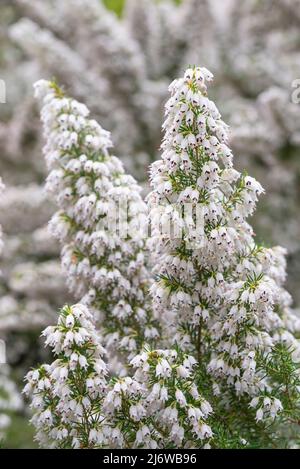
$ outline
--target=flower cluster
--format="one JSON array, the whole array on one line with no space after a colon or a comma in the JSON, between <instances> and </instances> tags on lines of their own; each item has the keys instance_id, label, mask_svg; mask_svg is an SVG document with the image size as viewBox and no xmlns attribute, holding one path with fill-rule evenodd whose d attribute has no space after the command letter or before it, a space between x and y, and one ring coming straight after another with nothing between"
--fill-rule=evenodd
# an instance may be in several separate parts
<instances>
[{"instance_id":1,"label":"flower cluster","mask_svg":"<svg viewBox=\"0 0 300 469\"><path fill-rule=\"evenodd\" d=\"M103 406L108 415L115 418L122 411L120 423L119 445L126 447L149 448L187 448L191 447L204 448L208 447L213 434L209 421L210 415L214 412L208 401L202 396L195 379L197 366L196 361L192 356L188 356L178 349L170 350L145 350L131 360L131 364L136 371L132 379L128 377L119 379L105 398Z\"/></svg>"},{"instance_id":2,"label":"flower cluster","mask_svg":"<svg viewBox=\"0 0 300 469\"><path fill-rule=\"evenodd\" d=\"M50 346L57 359L50 365L43 365L37 369L30 371L26 376L27 383L24 389L24 393L32 396L31 406L34 410L32 421L37 431L36 437L41 444L58 447L89 448L90 431L101 433L102 427L102 418L99 412L101 401L106 394L107 384L106 380L107 368L103 360L105 352L99 341L99 337L94 325L92 316L84 305L75 305L71 307L66 306L61 310L57 326L46 328L43 334L46 339L46 345ZM86 429L89 422L90 428Z\"/></svg>"},{"instance_id":3,"label":"flower cluster","mask_svg":"<svg viewBox=\"0 0 300 469\"><path fill-rule=\"evenodd\" d=\"M196 361L178 350L146 350L133 358L131 364L135 369L135 376L108 380L108 370L103 358L106 352L100 343L93 318L86 306L78 304L71 307L66 306L61 310L57 326L49 326L43 333L46 345L50 346L56 359L49 365L43 365L27 374L24 393L31 398L31 407L34 412L32 423L36 429L36 438L42 446L61 448L138 447L163 448L182 447L207 447L212 436L209 420L212 410L211 406L201 395L195 383Z\"/></svg>"},{"instance_id":4,"label":"flower cluster","mask_svg":"<svg viewBox=\"0 0 300 469\"><path fill-rule=\"evenodd\" d=\"M54 195L60 210L52 219L50 223L51 232L62 242L62 264L67 274L69 286L75 294L96 311L104 338L104 343L108 350L117 348L125 350L130 355L135 353L144 341L149 342L157 339L158 335L147 296L151 278L147 269L147 256L143 226L146 221L146 207L140 195L140 190L134 179L126 174L119 159L110 155L108 150L112 145L109 133L103 130L96 121L88 118L89 111L86 106L72 99L64 97L61 91L55 85L45 81L41 81L36 84L36 94L42 101L42 117L46 141L44 151L50 172L46 186L50 194Z\"/></svg>"},{"instance_id":5,"label":"flower cluster","mask_svg":"<svg viewBox=\"0 0 300 469\"><path fill-rule=\"evenodd\" d=\"M299 400L300 321L290 309L291 297L282 287L285 280L285 251L280 247L266 248L255 242L253 230L247 219L254 211L257 200L263 189L255 179L234 169L232 152L228 145L228 129L213 101L208 98L207 85L213 78L207 68L187 69L184 76L170 84L171 97L166 105L162 159L151 166L152 191L148 197L152 235L149 241L154 254L156 276L152 286L146 260L145 240L136 223L140 215L145 222L146 209L133 179L126 175L118 159L109 155L110 135L88 116L87 107L65 96L56 84L43 81L36 83L36 93L43 102L42 115L46 139L45 154L51 171L46 186L54 194L61 210L51 219L51 229L64 245L62 255L70 286L82 299L83 305L62 308L57 327L48 327L43 333L57 358L51 365L44 365L28 374L25 392L32 395L33 423L37 429L37 437L42 445L67 448L208 448L269 446L278 439L285 440L281 430L289 421L297 421L300 413ZM101 342L109 349L111 370L120 349L126 350L126 364L134 370L129 377L122 374L109 380ZM125 196L129 198L128 219L134 221L124 239L121 225L116 230L112 222L114 203ZM162 333L159 338L147 294L149 288L153 299L152 309L158 313ZM159 343L159 349L146 344L152 339Z\"/></svg>"},{"instance_id":6,"label":"flower cluster","mask_svg":"<svg viewBox=\"0 0 300 469\"><path fill-rule=\"evenodd\" d=\"M209 360L207 371L219 384L224 384L226 389L233 388L237 395L244 394L255 396L275 390L262 363L278 342L283 342L294 350L294 357L299 357L299 343L284 328L299 328L299 321L295 321L289 308L291 300L281 285L285 277L283 256L280 249L266 249L255 242L252 228L246 221L248 216L253 214L258 197L264 190L254 178L240 173L233 168L232 152L227 145L228 137L227 127L214 103L207 96L207 83L212 80L212 75L206 68L193 68L186 71L184 77L175 81L170 85L171 97L166 105L165 133L162 146L162 159L152 164L151 175L152 192L148 197L149 205L154 223L153 247L157 246L159 255L155 269L159 277L151 289L155 308L165 317L166 331L170 338L193 352L200 362L202 356ZM161 228L167 218L169 230ZM282 409L279 404L275 406L278 412ZM157 224L158 214L163 222Z\"/></svg>"}]
</instances>

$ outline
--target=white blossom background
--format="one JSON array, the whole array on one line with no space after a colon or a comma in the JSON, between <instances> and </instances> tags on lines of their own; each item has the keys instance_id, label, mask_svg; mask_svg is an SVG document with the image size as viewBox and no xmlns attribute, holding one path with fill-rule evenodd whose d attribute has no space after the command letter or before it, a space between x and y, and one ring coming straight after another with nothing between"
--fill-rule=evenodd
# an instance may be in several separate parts
<instances>
[{"instance_id":1,"label":"white blossom background","mask_svg":"<svg viewBox=\"0 0 300 469\"><path fill-rule=\"evenodd\" d=\"M299 306L300 240L299 196L300 156L300 104L292 102L292 82L300 77L300 0L244 0L185 0L181 2L145 0L107 1L93 0L100 8L97 21L85 11L86 0L2 0L0 6L0 78L6 83L6 104L0 104L0 175L6 187L0 198L0 222L2 226L4 247L1 257L0 304L0 338L6 341L9 368L0 365L0 429L8 427L6 447L26 447L34 445L27 421L28 413L19 394L24 374L29 368L47 357L39 336L42 328L55 320L58 308L73 298L66 287L59 259L59 246L47 231L47 223L54 211L54 205L43 189L46 173L42 150L42 133L36 105L33 99L32 85L38 78L54 78L70 92L90 106L93 114L113 135L116 154L123 159L128 172L134 175L143 186L145 195L148 191L147 174L148 164L159 156L160 128L168 84L191 63L210 68L216 77L212 94L226 121L231 125L231 142L237 166L257 178L266 190L253 221L258 238L264 240L267 245L280 244L288 249L288 271L287 288L293 296L295 308ZM8 395L10 424L1 407Z\"/></svg>"}]
</instances>

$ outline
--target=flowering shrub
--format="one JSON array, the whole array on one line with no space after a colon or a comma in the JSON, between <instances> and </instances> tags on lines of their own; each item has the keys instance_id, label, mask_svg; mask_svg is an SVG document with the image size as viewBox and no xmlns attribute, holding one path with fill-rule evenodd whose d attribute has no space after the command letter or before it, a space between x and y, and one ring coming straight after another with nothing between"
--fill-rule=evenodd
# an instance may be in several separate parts
<instances>
[{"instance_id":1,"label":"flowering shrub","mask_svg":"<svg viewBox=\"0 0 300 469\"><path fill-rule=\"evenodd\" d=\"M159 260L155 268L158 274L158 280L152 287L154 306L162 315L167 311L166 322L169 331L171 323L175 327L171 337L197 353L199 361L202 354L214 350L207 368L218 380L225 378L226 386L233 385L238 394L246 393L250 395L260 392L272 392L262 363L256 368L258 356L266 357L275 345L283 341L288 346L295 348L294 355L299 356L299 343L284 330L294 318L292 329L299 328L299 320L293 317L289 307L291 301L288 294L281 286L285 277L283 252L281 248L267 249L255 242L251 226L245 220L253 213L258 196L263 192L261 185L252 177L240 173L233 168L232 153L227 145L228 135L227 129L215 105L207 96L206 82L212 81L212 74L205 69L187 69L184 78L175 81L170 85L171 96L166 106L167 117L164 126L165 134L162 146L163 152L161 160L153 163L151 176L153 191L148 198L154 220L159 209L161 217L167 216L173 226L169 234L157 232L152 241L154 246L159 246ZM182 221L181 213L185 208L188 203L189 212L185 218L180 238L173 236Z\"/></svg>"},{"instance_id":2,"label":"flowering shrub","mask_svg":"<svg viewBox=\"0 0 300 469\"><path fill-rule=\"evenodd\" d=\"M70 98L66 98L55 83L40 81L35 86L36 94L42 101L42 118L46 140L45 153L50 171L46 188L55 195L60 209L50 223L51 230L63 243L62 258L70 286L85 303L63 308L56 327L48 327L43 333L55 356L54 362L29 372L25 392L32 397L33 419L39 442L44 446L68 448L209 448L276 447L297 444L297 433L292 433L299 420L300 352L299 341L300 321L290 308L291 298L283 287L285 276L285 251L280 247L266 248L256 242L251 225L247 222L263 189L255 179L234 169L232 152L228 145L228 129L213 101L208 98L207 85L214 76L205 68L193 67L170 85L171 96L166 105L162 158L151 166L152 191L147 197L152 231L149 243L155 277L152 283L147 260L146 238L136 225L122 238L123 224L117 229L111 217L117 198L128 197L128 221L147 214L135 181L124 173L120 161L109 153L110 135L88 116L87 107ZM127 369L114 367L121 348ZM104 361L105 350L102 345L109 348L108 366ZM291 434L287 436L286 425L292 425ZM151 291L152 304L146 294Z\"/></svg>"},{"instance_id":3,"label":"flowering shrub","mask_svg":"<svg viewBox=\"0 0 300 469\"><path fill-rule=\"evenodd\" d=\"M99 409L106 391L106 366L102 359L104 350L101 346L92 320L92 316L84 305L76 305L72 307L66 307L62 310L56 327L49 326L43 333L46 339L46 345L50 345L57 358L51 365L42 365L39 369L29 372L27 376L28 383L24 389L24 393L33 393L32 407L36 412L32 420L38 431L37 438L41 443L46 444L50 442L50 446L68 447L89 447L89 435L90 431L86 426L87 422L94 431L100 432L102 425Z\"/></svg>"},{"instance_id":4,"label":"flowering shrub","mask_svg":"<svg viewBox=\"0 0 300 469\"><path fill-rule=\"evenodd\" d=\"M5 401L13 392L12 375L17 384L31 364L49 362L49 353L38 337L41 329L56 322L58 309L64 304L85 303L95 316L102 343L107 348L110 374L134 374L130 361L146 347L179 348L180 352L201 360L202 366L193 377L196 382L200 372L199 391L214 409L207 420L215 435L206 443L214 447L243 446L232 427L238 428L249 445L269 446L271 439L277 445L277 436L262 437L261 425L275 415L276 426L295 421L299 324L283 286L292 294L296 307L300 297L298 283L300 269L298 188L299 184L299 107L297 103L299 70L299 0L232 1L204 0L128 0L119 2L100 0L1 0L0 11L0 77L7 84L7 103L0 107L0 172L7 188L0 200L0 220L5 248L1 253L0 300L0 336L7 344L9 368L1 367L2 382L9 383L3 403L4 423L8 421ZM100 217L108 237L101 249L106 255L96 259L91 246L79 245L74 224L61 243L48 232L46 224L57 208L43 187L46 165L41 155L42 135L37 103L32 94L32 83L42 77L55 77L73 97L87 105L95 119L113 134L114 151L121 159L127 172L143 183L144 194L149 190L146 180L148 164L159 158L160 124L169 82L192 63L204 63L217 77L210 89L210 98L217 102L224 120L231 125L230 144L218 137L212 128L207 134L208 140L215 136L237 156L234 168L242 173L235 181L224 182L225 169L219 158L204 184L199 203L195 202L200 186L194 183L194 170L200 170L183 155L184 175L176 172L176 183L163 171L163 182L171 183L161 192L159 177L153 165L152 195L148 197L153 229L150 264L145 240L135 235L135 254L143 266L136 286L129 253L118 260L118 246L109 246L110 241L130 242L106 229L106 220L114 221L117 195L105 190L96 196L109 206L105 219ZM260 210L250 215L255 237L250 232L247 248L238 246L240 240L245 243L244 230L237 229L238 220L231 221L231 200L225 213L219 195L228 201L229 193L240 185L243 201L237 201L237 212L243 211L248 197L256 193L241 185L248 177L243 168L259 181L269 195L260 199ZM226 405L244 412L253 399L244 422L223 420L224 406L219 407L216 382ZM86 265L87 260L96 269L123 276L111 287L106 276L96 287ZM287 393L276 387L286 367L295 378ZM84 231L84 243L98 232L98 219ZM117 3L124 3L123 14L118 17L109 9ZM220 220L222 232L213 245L214 229ZM109 179L115 188L119 183L109 164ZM228 226L238 232L238 239L228 239ZM57 200L58 209L66 214L67 201ZM266 377L266 396L259 389L262 375ZM288 247L288 255L279 247L270 249L274 242ZM136 313L145 310L148 318L135 320ZM213 203L222 211L215 222ZM179 232L187 242L173 236L169 229ZM153 286L149 267L153 262L155 282ZM78 193L70 198L70 206L76 206ZM259 338L262 343L249 343L252 335ZM168 151L173 151L175 145L164 142ZM61 250L65 262L62 270L59 259ZM92 181L94 170L88 177L84 169L82 176ZM62 185L55 198L70 186ZM63 169L67 182L70 175L64 164ZM141 219L148 213L145 205L141 211ZM225 422L220 433L215 423ZM203 204L203 193L212 203ZM68 264L66 254L75 250ZM72 289L65 287L65 273ZM209 208L209 214L203 213L201 205ZM136 287L141 293L127 294ZM132 225L140 217L132 215ZM130 194L137 191L129 184ZM196 141L206 148L206 141ZM190 122L191 114L182 118ZM56 229L56 218L50 226ZM222 350L234 342L233 348ZM178 134L184 133L181 123ZM147 295L150 288L153 302ZM253 426L257 411L258 423ZM92 298L97 291L97 302Z\"/></svg>"},{"instance_id":5,"label":"flowering shrub","mask_svg":"<svg viewBox=\"0 0 300 469\"><path fill-rule=\"evenodd\" d=\"M157 210L168 223L169 231L163 233L156 224L152 240L153 246L158 246L157 280L151 288L154 306L165 317L166 331L171 331L170 338L192 352L199 362L206 362L206 371L213 381L214 394L221 395L228 408L244 395L249 406L256 409L256 421L273 419L284 410L281 400L284 394L284 387L273 373L272 364L287 360L294 364L291 369L292 400L286 406L287 414L297 407L297 395L299 344L293 333L299 333L299 320L290 309L290 296L282 287L285 276L284 251L280 248L267 249L255 242L251 226L247 223L246 218L253 213L258 195L264 191L259 183L245 174L241 174L233 168L232 153L227 144L227 129L216 106L207 96L207 84L212 78L211 73L205 69L187 69L183 79L176 80L170 85L171 97L167 103L162 160L152 164L151 176L153 191L148 198L151 210L152 219L157 220ZM185 209L187 213L183 220L181 214ZM180 236L173 237L180 227Z\"/></svg>"},{"instance_id":6,"label":"flowering shrub","mask_svg":"<svg viewBox=\"0 0 300 469\"><path fill-rule=\"evenodd\" d=\"M174 350L157 350L141 353L132 360L133 367L137 369L133 378L127 377L109 380L107 366L103 360L105 353L94 325L93 316L84 305L77 304L72 307L66 306L61 310L57 326L53 327L49 326L43 333L46 339L46 344L52 348L56 359L51 365L44 365L28 373L24 392L32 397L32 407L35 411L32 421L37 430L36 436L39 442L50 447L69 448L124 447L145 447L156 448L160 446L171 447L182 443L193 444L194 440L201 445L212 437L212 432L206 421L212 411L208 402L200 396L194 381L194 371L195 359L178 353Z\"/></svg>"},{"instance_id":7,"label":"flowering shrub","mask_svg":"<svg viewBox=\"0 0 300 469\"><path fill-rule=\"evenodd\" d=\"M50 229L63 245L62 254L62 264L66 272L70 288L82 302L92 307L96 313L103 335L104 344L110 349L125 350L129 356L138 351L145 340L150 342L158 338L158 333L148 295L148 289L151 281L147 265L147 254L143 232L143 226L146 222L146 207L140 195L140 189L133 178L125 173L119 159L109 154L109 149L112 145L109 133L103 130L96 121L88 118L89 111L84 105L72 99L64 97L62 92L56 85L43 81L36 83L36 95L42 99L43 106L41 114L47 142L44 151L50 172L46 186L47 190L55 196L60 211L55 214L50 223Z\"/></svg>"}]
</instances>

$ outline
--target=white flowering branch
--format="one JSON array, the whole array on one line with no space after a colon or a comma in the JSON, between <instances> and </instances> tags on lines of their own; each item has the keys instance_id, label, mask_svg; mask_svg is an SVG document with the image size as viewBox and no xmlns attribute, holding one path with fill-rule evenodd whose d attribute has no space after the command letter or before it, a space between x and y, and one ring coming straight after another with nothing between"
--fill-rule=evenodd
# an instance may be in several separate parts
<instances>
[{"instance_id":1,"label":"white flowering branch","mask_svg":"<svg viewBox=\"0 0 300 469\"><path fill-rule=\"evenodd\" d=\"M159 277L151 289L155 308L165 317L166 331L171 340L190 350L215 381L215 393L221 392L224 399L232 400L232 393L238 396L245 394L256 398L248 404L257 408L256 420L273 419L283 410L278 383L270 372L269 361L275 360L279 351L293 361L299 360L299 342L293 334L295 330L299 331L299 322L290 310L290 297L282 286L285 276L285 264L283 252L280 248L267 249L255 242L252 229L245 219L253 213L258 196L263 192L261 185L254 179L233 169L231 149L227 146L228 129L214 103L208 98L206 83L212 81L212 74L205 68L187 69L183 78L176 80L170 85L171 97L166 106L162 159L152 165L151 180L153 191L148 197L154 228L153 247L158 246L159 257L155 269ZM168 230L161 229L161 225L168 226ZM298 372L295 364L295 379Z\"/></svg>"},{"instance_id":2,"label":"white flowering branch","mask_svg":"<svg viewBox=\"0 0 300 469\"><path fill-rule=\"evenodd\" d=\"M147 298L150 278L147 268L147 255L143 230L146 218L146 207L141 198L139 188L133 178L125 174L121 163L115 156L110 156L108 150L112 145L109 133L103 130L95 121L88 118L89 111L84 105L63 96L62 91L55 85L41 80L36 86L36 94L41 98L43 105L41 113L46 141L44 150L48 166L51 171L47 181L47 189L55 197L60 210L53 218L50 224L52 232L63 243L62 264L67 274L69 286L83 302L93 307L104 335L104 342L108 349L124 349L130 354L138 351L144 341L150 342L158 337L158 332L152 316L151 307Z\"/></svg>"},{"instance_id":3,"label":"white flowering branch","mask_svg":"<svg viewBox=\"0 0 300 469\"><path fill-rule=\"evenodd\" d=\"M50 345L57 358L51 365L43 365L37 369L28 373L24 393L32 396L32 407L35 411L32 421L37 430L36 437L41 444L58 447L89 448L89 435L92 430L98 432L102 430L102 419L99 409L107 387L106 379L107 371L106 366L102 359L105 351L101 346L93 323L92 316L84 305L76 305L72 307L65 306L62 310L56 327L49 326L43 333L46 338L46 345Z\"/></svg>"}]
</instances>

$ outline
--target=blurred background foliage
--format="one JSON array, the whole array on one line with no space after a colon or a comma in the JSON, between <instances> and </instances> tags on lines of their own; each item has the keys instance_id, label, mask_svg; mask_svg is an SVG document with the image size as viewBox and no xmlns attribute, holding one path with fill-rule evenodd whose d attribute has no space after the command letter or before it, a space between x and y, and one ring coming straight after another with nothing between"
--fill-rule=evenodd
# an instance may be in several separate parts
<instances>
[{"instance_id":1,"label":"blurred background foliage","mask_svg":"<svg viewBox=\"0 0 300 469\"><path fill-rule=\"evenodd\" d=\"M288 249L288 287L298 308L300 301L299 279L300 273L300 221L299 217L300 189L300 106L291 101L292 81L300 77L300 0L223 0L99 0L99 8L102 3L117 14L119 21L101 9L98 23L83 9L80 14L64 7L69 3L65 0L0 0L0 77L7 81L7 104L0 107L0 174L6 185L6 190L0 201L0 222L3 227L5 248L0 260L2 275L0 286L0 336L6 340L12 380L20 391L25 371L48 358L39 337L42 328L55 321L57 309L71 299L66 289L59 261L59 248L47 232L46 225L54 209L52 202L45 197L42 188L45 177L44 161L41 155L42 138L38 113L32 98L32 83L39 78L56 78L72 94L88 104L103 126L112 131L116 154L122 155L127 170L137 178L147 192L147 172L149 163L157 158L160 139L160 128L168 84L190 64L196 63L211 69L216 77L211 92L226 121L231 125L231 143L239 169L245 169L263 184L268 194L261 199L254 221L257 238L270 245L279 243ZM32 428L28 424L29 412L25 405L10 413L12 423L7 429L3 447L25 448L34 447Z\"/></svg>"}]
</instances>

